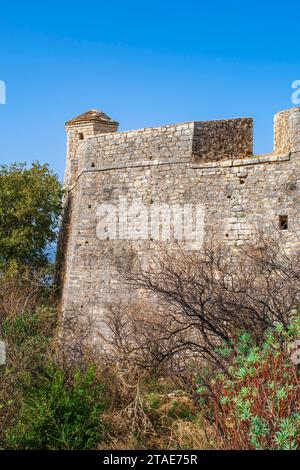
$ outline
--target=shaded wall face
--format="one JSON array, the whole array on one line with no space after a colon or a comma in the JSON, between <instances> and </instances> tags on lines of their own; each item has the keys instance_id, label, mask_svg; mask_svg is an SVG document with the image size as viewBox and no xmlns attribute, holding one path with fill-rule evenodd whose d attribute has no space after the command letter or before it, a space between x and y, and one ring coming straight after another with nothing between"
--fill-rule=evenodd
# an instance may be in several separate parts
<instances>
[{"instance_id":1,"label":"shaded wall face","mask_svg":"<svg viewBox=\"0 0 300 470\"><path fill-rule=\"evenodd\" d=\"M67 158L65 174L65 186L71 186L76 180L78 169L78 154L79 146L88 138L94 136L94 126L91 122L90 124L77 125L73 125L67 128Z\"/></svg>"},{"instance_id":2,"label":"shaded wall face","mask_svg":"<svg viewBox=\"0 0 300 470\"><path fill-rule=\"evenodd\" d=\"M193 140L193 161L198 162L218 161L236 158L247 158L253 154L253 120L249 118L243 118L239 119L234 119L218 121L196 122L195 125Z\"/></svg>"},{"instance_id":3,"label":"shaded wall face","mask_svg":"<svg viewBox=\"0 0 300 470\"><path fill-rule=\"evenodd\" d=\"M271 159L260 162L254 158L239 162L235 165L223 166L209 163L201 167L187 162L157 161L147 166L136 162L135 166L112 167L108 168L98 160L98 168L90 168L82 173L75 188L71 231L68 250L66 286L64 290L64 309L75 311L83 323L92 324L91 339L96 345L101 346L100 332L107 333L104 320L106 303L113 300L126 301L126 297L131 298L126 287L118 282L114 263L121 264L132 250L142 261L158 246L148 235L147 239L124 239L108 237L100 240L96 233L99 226L99 206L106 204L117 211L122 197L130 204L140 200L150 211L152 205L159 204L170 206L189 204L194 206L201 205L204 210L204 230L206 234L213 228L219 242L227 245L240 246L248 240L257 228L266 229L274 224L278 228L279 216L287 215L289 229L282 234L287 247L292 250L299 244L297 238L300 232L300 186L299 163L300 153L289 156L275 156ZM91 145L84 157L88 163L98 158L99 146Z\"/></svg>"}]
</instances>

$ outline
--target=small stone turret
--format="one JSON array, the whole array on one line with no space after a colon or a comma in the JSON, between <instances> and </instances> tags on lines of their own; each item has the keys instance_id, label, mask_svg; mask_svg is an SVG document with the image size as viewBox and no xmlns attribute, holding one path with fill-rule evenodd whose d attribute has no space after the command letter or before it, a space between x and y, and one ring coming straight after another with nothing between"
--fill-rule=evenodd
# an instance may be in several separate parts
<instances>
[{"instance_id":1,"label":"small stone turret","mask_svg":"<svg viewBox=\"0 0 300 470\"><path fill-rule=\"evenodd\" d=\"M66 187L71 186L76 180L78 164L78 151L79 145L87 139L99 134L117 132L119 123L113 120L100 110L93 109L72 119L66 123L67 141L67 158L65 176L65 183Z\"/></svg>"}]
</instances>

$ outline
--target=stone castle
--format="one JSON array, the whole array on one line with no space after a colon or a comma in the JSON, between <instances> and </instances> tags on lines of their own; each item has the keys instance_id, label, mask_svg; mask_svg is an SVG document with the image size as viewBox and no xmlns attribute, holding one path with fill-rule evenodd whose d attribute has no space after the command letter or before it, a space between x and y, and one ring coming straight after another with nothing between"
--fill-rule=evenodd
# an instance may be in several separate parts
<instances>
[{"instance_id":1,"label":"stone castle","mask_svg":"<svg viewBox=\"0 0 300 470\"><path fill-rule=\"evenodd\" d=\"M126 287L116 280L113 259L121 263L128 251L133 250L141 259L157 246L148 226L136 228L135 223L141 213L135 209L127 214L121 225L122 211L114 211L122 204L142 203L144 207L160 207L161 224L170 207L202 207L202 220L205 235L212 226L220 243L235 246L243 245L250 238L256 227L263 228L274 225L280 230L288 247L292 248L297 242L300 230L300 108L294 108L277 113L274 120L274 151L270 154L253 156L253 122L251 118L230 119L205 122L199 121L122 132L118 132L118 123L100 111L92 110L66 122L67 140L67 157L65 184L67 191L59 251L59 270L63 287L62 306L64 314L73 311L83 324L92 325L92 341L97 344L98 333L105 332L104 316L107 303L113 300L126 298ZM167 221L171 223L171 228L165 232L166 243L171 240L176 230L176 219L168 213ZM119 225L111 226L117 216ZM182 225L182 220L177 219L177 223Z\"/></svg>"}]
</instances>

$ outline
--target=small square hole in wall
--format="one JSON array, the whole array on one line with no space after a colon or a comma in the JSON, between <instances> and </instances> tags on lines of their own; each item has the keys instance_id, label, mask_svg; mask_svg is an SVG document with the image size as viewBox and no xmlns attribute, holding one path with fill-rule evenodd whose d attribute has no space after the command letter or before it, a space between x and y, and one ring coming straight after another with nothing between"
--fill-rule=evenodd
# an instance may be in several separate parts
<instances>
[{"instance_id":1,"label":"small square hole in wall","mask_svg":"<svg viewBox=\"0 0 300 470\"><path fill-rule=\"evenodd\" d=\"M286 215L280 215L279 218L279 230L288 230L288 216Z\"/></svg>"},{"instance_id":2,"label":"small square hole in wall","mask_svg":"<svg viewBox=\"0 0 300 470\"><path fill-rule=\"evenodd\" d=\"M245 179L244 178L240 178L240 184L244 184L245 183Z\"/></svg>"},{"instance_id":3,"label":"small square hole in wall","mask_svg":"<svg viewBox=\"0 0 300 470\"><path fill-rule=\"evenodd\" d=\"M95 167L95 163L93 162L92 161L91 167Z\"/></svg>"},{"instance_id":4,"label":"small square hole in wall","mask_svg":"<svg viewBox=\"0 0 300 470\"><path fill-rule=\"evenodd\" d=\"M84 140L84 136L83 133L79 133L78 136L78 140Z\"/></svg>"}]
</instances>

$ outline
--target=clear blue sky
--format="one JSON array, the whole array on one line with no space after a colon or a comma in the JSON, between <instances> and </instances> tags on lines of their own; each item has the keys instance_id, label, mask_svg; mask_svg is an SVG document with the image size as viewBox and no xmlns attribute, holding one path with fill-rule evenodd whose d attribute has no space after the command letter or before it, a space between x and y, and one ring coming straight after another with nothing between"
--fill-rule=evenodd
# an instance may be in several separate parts
<instances>
[{"instance_id":1,"label":"clear blue sky","mask_svg":"<svg viewBox=\"0 0 300 470\"><path fill-rule=\"evenodd\" d=\"M53 1L0 2L0 80L5 80L7 87L7 105L0 105L0 163L38 160L49 163L62 179L65 162L65 141L64 124L66 120L91 108L99 108L121 123L120 130L193 120L217 119L229 117L250 116L255 117L255 151L260 154L272 150L272 114L282 109L291 107L291 83L300 78L299 2L293 1L195 1L191 0L95 1Z\"/></svg>"}]
</instances>

